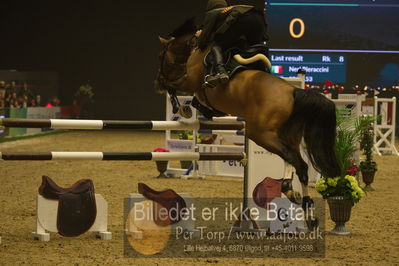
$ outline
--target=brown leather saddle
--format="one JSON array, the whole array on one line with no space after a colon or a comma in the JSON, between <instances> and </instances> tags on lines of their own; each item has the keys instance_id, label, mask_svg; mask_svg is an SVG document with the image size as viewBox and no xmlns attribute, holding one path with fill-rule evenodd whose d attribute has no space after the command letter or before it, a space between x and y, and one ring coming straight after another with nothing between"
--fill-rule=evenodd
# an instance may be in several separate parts
<instances>
[{"instance_id":1,"label":"brown leather saddle","mask_svg":"<svg viewBox=\"0 0 399 266\"><path fill-rule=\"evenodd\" d=\"M45 199L58 200L57 223L57 230L60 235L68 237L72 237L80 235L88 231L94 223L97 215L95 195L93 182L89 179L82 179L78 181L69 188L63 188L57 185L53 180L46 176L42 176L42 185L39 188L39 194L43 196Z\"/></svg>"},{"instance_id":2,"label":"brown leather saddle","mask_svg":"<svg viewBox=\"0 0 399 266\"><path fill-rule=\"evenodd\" d=\"M281 197L281 194L283 179L275 179L268 177L265 178L265 179L258 184L255 188L253 192L253 199L254 201L258 206L267 210L268 208L268 203L270 203L274 198Z\"/></svg>"},{"instance_id":3,"label":"brown leather saddle","mask_svg":"<svg viewBox=\"0 0 399 266\"><path fill-rule=\"evenodd\" d=\"M161 191L156 191L152 189L148 186L143 183L138 183L138 192L147 198L157 203L153 205L154 209L153 208L154 220L155 224L162 226L166 226L174 224L180 221L182 217L182 209L186 208L185 200L172 189L168 189ZM165 210L167 210L167 214L165 217Z\"/></svg>"}]
</instances>

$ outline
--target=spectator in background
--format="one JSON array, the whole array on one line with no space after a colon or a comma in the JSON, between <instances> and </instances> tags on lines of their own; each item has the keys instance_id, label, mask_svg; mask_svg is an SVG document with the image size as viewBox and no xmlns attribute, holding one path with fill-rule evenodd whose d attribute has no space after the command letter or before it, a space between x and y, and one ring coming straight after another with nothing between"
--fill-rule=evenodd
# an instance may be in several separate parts
<instances>
[{"instance_id":1,"label":"spectator in background","mask_svg":"<svg viewBox=\"0 0 399 266\"><path fill-rule=\"evenodd\" d=\"M10 106L11 100L10 102L11 98L11 94L10 96L9 92L6 91L5 97L4 100L4 106L5 108L9 108Z\"/></svg>"},{"instance_id":2,"label":"spectator in background","mask_svg":"<svg viewBox=\"0 0 399 266\"><path fill-rule=\"evenodd\" d=\"M60 99L59 101L58 97L52 97L48 102L45 107L48 108L57 107L55 106L60 106Z\"/></svg>"},{"instance_id":3,"label":"spectator in background","mask_svg":"<svg viewBox=\"0 0 399 266\"><path fill-rule=\"evenodd\" d=\"M30 107L37 107L37 103L35 98L31 98L28 105Z\"/></svg>"},{"instance_id":4,"label":"spectator in background","mask_svg":"<svg viewBox=\"0 0 399 266\"><path fill-rule=\"evenodd\" d=\"M38 106L41 106L41 96L40 95L36 95L36 99L35 97L36 101L36 105Z\"/></svg>"},{"instance_id":5,"label":"spectator in background","mask_svg":"<svg viewBox=\"0 0 399 266\"><path fill-rule=\"evenodd\" d=\"M29 99L27 98L29 98L28 95L22 95L20 98L20 104L22 107L23 108L27 108L28 106Z\"/></svg>"},{"instance_id":6,"label":"spectator in background","mask_svg":"<svg viewBox=\"0 0 399 266\"><path fill-rule=\"evenodd\" d=\"M17 83L14 81L13 80L10 84L10 89L11 93L17 93Z\"/></svg>"},{"instance_id":7,"label":"spectator in background","mask_svg":"<svg viewBox=\"0 0 399 266\"><path fill-rule=\"evenodd\" d=\"M23 95L29 95L27 96L31 95L31 91L29 90L28 85L26 82L24 82L21 89L20 93Z\"/></svg>"},{"instance_id":8,"label":"spectator in background","mask_svg":"<svg viewBox=\"0 0 399 266\"><path fill-rule=\"evenodd\" d=\"M0 107L3 100L5 104L1 107L8 108L19 108L36 107L40 106L40 95L34 95L32 91L31 91L27 82L22 83L20 89L15 81L10 82L0 81L0 91L3 91L4 95L0 100ZM54 106L59 106L60 101L56 96L50 99L49 103L51 103L51 107Z\"/></svg>"},{"instance_id":9,"label":"spectator in background","mask_svg":"<svg viewBox=\"0 0 399 266\"><path fill-rule=\"evenodd\" d=\"M4 108L5 102L6 92L5 87L5 83L4 81L0 81L0 108Z\"/></svg>"},{"instance_id":10,"label":"spectator in background","mask_svg":"<svg viewBox=\"0 0 399 266\"><path fill-rule=\"evenodd\" d=\"M18 93L14 92L11 95L10 104L10 108L21 108L22 106L20 104L21 101L20 100L17 96L17 94Z\"/></svg>"},{"instance_id":11,"label":"spectator in background","mask_svg":"<svg viewBox=\"0 0 399 266\"><path fill-rule=\"evenodd\" d=\"M12 93L10 86L10 83L5 83L5 87L6 91L7 94L11 95Z\"/></svg>"},{"instance_id":12,"label":"spectator in background","mask_svg":"<svg viewBox=\"0 0 399 266\"><path fill-rule=\"evenodd\" d=\"M54 106L60 106L60 99L58 97L54 97L53 100Z\"/></svg>"},{"instance_id":13,"label":"spectator in background","mask_svg":"<svg viewBox=\"0 0 399 266\"><path fill-rule=\"evenodd\" d=\"M5 98L5 107L8 108L13 107L13 92L11 88L11 84L9 83L5 83L4 87L6 91Z\"/></svg>"}]
</instances>

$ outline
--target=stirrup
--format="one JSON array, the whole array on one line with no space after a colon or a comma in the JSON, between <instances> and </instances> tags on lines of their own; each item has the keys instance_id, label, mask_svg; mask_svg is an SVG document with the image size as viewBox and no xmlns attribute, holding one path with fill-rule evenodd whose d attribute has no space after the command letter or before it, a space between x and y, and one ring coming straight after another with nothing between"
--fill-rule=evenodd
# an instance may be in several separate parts
<instances>
[{"instance_id":1,"label":"stirrup","mask_svg":"<svg viewBox=\"0 0 399 266\"><path fill-rule=\"evenodd\" d=\"M211 83L213 82L208 79L214 76L209 74L205 76L203 85L201 86L204 88L215 88L218 84Z\"/></svg>"},{"instance_id":2,"label":"stirrup","mask_svg":"<svg viewBox=\"0 0 399 266\"><path fill-rule=\"evenodd\" d=\"M209 74L205 76L203 87L206 87L213 88L221 84L224 84L229 81L229 76L226 74L219 74L219 73L215 75L211 75Z\"/></svg>"}]
</instances>

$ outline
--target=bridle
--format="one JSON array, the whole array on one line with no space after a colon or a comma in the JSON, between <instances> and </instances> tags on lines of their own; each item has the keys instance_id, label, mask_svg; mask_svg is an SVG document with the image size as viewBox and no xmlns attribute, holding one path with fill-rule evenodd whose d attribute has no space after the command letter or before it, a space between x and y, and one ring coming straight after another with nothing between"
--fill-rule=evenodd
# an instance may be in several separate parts
<instances>
[{"instance_id":1,"label":"bridle","mask_svg":"<svg viewBox=\"0 0 399 266\"><path fill-rule=\"evenodd\" d=\"M164 46L159 56L160 63L160 67L158 73L156 82L159 90L167 91L170 96L170 100L172 105L172 111L174 114L178 113L182 116L186 118L191 118L192 114L190 107L186 106L181 106L177 97L177 91L182 83L186 77L187 71L186 67L187 61L193 49L193 48L197 46L197 38L194 33L193 36L188 40L186 42L184 47L187 49L186 53L183 53L184 61L183 63L179 62L180 61L167 62L167 53L169 50L171 44L175 38L170 39ZM165 66L174 69L179 68L183 69L182 73L175 78L170 78L165 72Z\"/></svg>"}]
</instances>

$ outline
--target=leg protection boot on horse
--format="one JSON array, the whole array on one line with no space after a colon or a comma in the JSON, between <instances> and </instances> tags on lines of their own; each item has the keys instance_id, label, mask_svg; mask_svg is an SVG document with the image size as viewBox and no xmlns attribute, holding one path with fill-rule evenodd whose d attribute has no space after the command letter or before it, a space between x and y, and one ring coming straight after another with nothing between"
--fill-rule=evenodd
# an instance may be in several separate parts
<instances>
[{"instance_id":1,"label":"leg protection boot on horse","mask_svg":"<svg viewBox=\"0 0 399 266\"><path fill-rule=\"evenodd\" d=\"M293 203L297 204L301 204L301 194L293 189L292 183L292 179L283 179L282 184L281 192Z\"/></svg>"},{"instance_id":2,"label":"leg protection boot on horse","mask_svg":"<svg viewBox=\"0 0 399 266\"><path fill-rule=\"evenodd\" d=\"M225 71L223 56L222 51L220 47L216 45L214 45L210 51L212 60L212 64L215 70L215 73L207 75L205 78L205 86L208 87L216 87L217 85L226 83L229 79L229 77L226 70Z\"/></svg>"},{"instance_id":3,"label":"leg protection boot on horse","mask_svg":"<svg viewBox=\"0 0 399 266\"><path fill-rule=\"evenodd\" d=\"M302 200L302 209L304 210L305 214L305 220L309 230L313 230L313 229L318 227L319 225L319 221L314 215L314 201L308 196L304 196Z\"/></svg>"}]
</instances>

